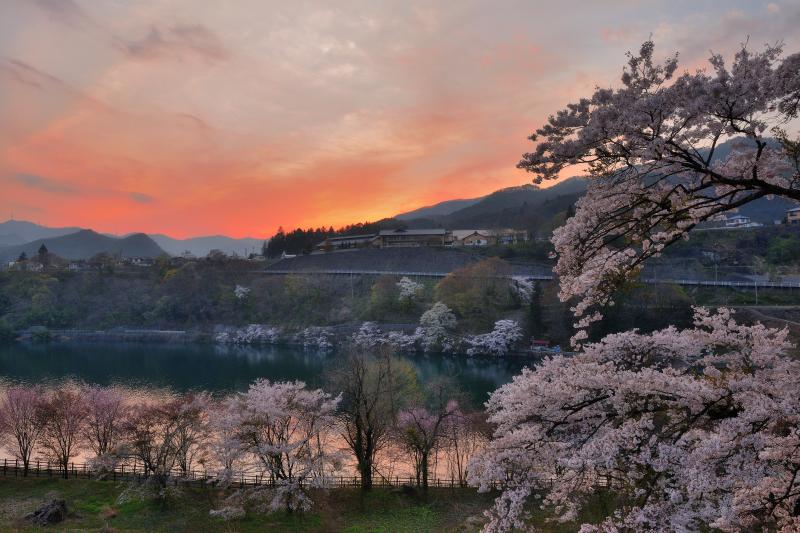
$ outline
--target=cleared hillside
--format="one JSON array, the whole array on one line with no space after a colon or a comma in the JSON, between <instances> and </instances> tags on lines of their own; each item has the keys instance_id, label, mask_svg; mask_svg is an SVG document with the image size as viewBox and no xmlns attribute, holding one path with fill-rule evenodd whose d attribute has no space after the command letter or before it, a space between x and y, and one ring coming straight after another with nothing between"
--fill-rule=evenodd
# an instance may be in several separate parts
<instances>
[{"instance_id":1,"label":"cleared hillside","mask_svg":"<svg viewBox=\"0 0 800 533\"><path fill-rule=\"evenodd\" d=\"M299 272L308 271L370 271L393 272L415 272L444 274L486 258L468 251L446 248L421 248L369 249L304 255L293 258L287 258L270 265L266 270ZM548 266L524 263L512 263L513 272L518 275L531 274L550 274L552 270Z\"/></svg>"}]
</instances>

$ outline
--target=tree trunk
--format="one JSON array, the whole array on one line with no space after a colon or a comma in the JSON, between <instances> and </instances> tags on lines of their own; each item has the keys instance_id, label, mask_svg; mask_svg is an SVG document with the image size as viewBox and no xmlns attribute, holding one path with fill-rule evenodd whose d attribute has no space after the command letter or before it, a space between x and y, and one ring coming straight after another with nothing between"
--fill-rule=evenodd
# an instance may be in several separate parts
<instances>
[{"instance_id":1,"label":"tree trunk","mask_svg":"<svg viewBox=\"0 0 800 533\"><path fill-rule=\"evenodd\" d=\"M361 486L362 490L368 491L372 489L373 485L372 474L372 466L369 462L365 461L359 461L359 471L361 478Z\"/></svg>"},{"instance_id":2,"label":"tree trunk","mask_svg":"<svg viewBox=\"0 0 800 533\"><path fill-rule=\"evenodd\" d=\"M427 491L428 487L428 465L429 461L428 454L427 452L423 454L421 463L422 479L422 485L423 491Z\"/></svg>"}]
</instances>

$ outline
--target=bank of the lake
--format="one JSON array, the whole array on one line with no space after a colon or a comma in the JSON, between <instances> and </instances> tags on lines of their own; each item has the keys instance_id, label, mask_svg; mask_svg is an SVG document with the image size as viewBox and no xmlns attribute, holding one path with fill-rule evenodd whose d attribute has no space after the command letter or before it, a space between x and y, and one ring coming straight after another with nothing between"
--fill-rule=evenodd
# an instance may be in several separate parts
<instances>
[{"instance_id":1,"label":"bank of the lake","mask_svg":"<svg viewBox=\"0 0 800 533\"><path fill-rule=\"evenodd\" d=\"M343 355L337 352L324 352L283 345L252 347L186 343L160 343L53 342L49 343L14 343L0 344L0 380L43 384L69 379L104 385L116 383L134 387L167 387L177 391L204 390L223 392L245 389L256 378L266 378L275 381L300 379L313 386L323 386L326 370L340 362ZM518 358L505 358L408 354L399 356L409 361L416 370L419 381L423 384L441 376L453 378L478 408L487 398L489 393L508 381L531 361Z\"/></svg>"}]
</instances>

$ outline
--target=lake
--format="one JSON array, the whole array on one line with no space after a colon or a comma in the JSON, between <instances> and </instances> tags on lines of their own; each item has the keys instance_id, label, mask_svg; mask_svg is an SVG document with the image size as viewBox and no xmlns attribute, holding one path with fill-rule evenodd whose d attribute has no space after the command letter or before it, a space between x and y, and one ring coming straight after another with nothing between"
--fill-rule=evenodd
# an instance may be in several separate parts
<instances>
[{"instance_id":1,"label":"lake","mask_svg":"<svg viewBox=\"0 0 800 533\"><path fill-rule=\"evenodd\" d=\"M300 379L313 386L322 386L325 370L341 361L344 356L335 352L323 353L290 346L241 347L185 344L115 343L51 343L40 344L13 343L0 345L0 379L43 384L72 379L104 385L117 383L131 387L167 387L177 391L197 390L222 391L244 390L256 378L265 378L274 381ZM475 407L479 407L497 387L511 380L528 361L523 359L430 355L401 355L414 366L421 385L440 376L452 377L471 399Z\"/></svg>"}]
</instances>

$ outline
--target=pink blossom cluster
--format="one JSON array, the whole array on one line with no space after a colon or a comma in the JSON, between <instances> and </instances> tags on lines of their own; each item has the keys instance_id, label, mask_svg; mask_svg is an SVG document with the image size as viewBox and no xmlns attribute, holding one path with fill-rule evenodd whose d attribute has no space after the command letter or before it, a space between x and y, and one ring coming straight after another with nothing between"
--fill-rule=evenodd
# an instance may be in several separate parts
<instances>
[{"instance_id":1,"label":"pink blossom cluster","mask_svg":"<svg viewBox=\"0 0 800 533\"><path fill-rule=\"evenodd\" d=\"M465 342L470 346L467 350L467 355L473 355L486 354L496 356L506 356L513 346L523 338L522 330L516 321L507 319L497 321L494 325L493 330L487 333L468 337Z\"/></svg>"},{"instance_id":2,"label":"pink blossom cluster","mask_svg":"<svg viewBox=\"0 0 800 533\"><path fill-rule=\"evenodd\" d=\"M780 530L787 532L800 530L800 384L800 362L788 355L787 331L737 324L730 310L722 309L714 313L697 308L693 329L681 330L671 327L647 335L634 331L610 335L573 356L551 356L494 392L487 404L490 422L497 425L492 442L471 466L470 481L484 491L499 486L502 492L489 514L488 532L528 527L524 513L542 497L540 505L554 510L559 521L573 522L600 485L610 486L619 501L617 509L600 524L584 524L581 531L698 531L710 528L722 531Z\"/></svg>"},{"instance_id":3,"label":"pink blossom cluster","mask_svg":"<svg viewBox=\"0 0 800 533\"><path fill-rule=\"evenodd\" d=\"M234 328L219 332L215 337L216 342L223 344L275 344L280 338L280 332L277 328L259 324L252 324L242 328Z\"/></svg>"}]
</instances>

